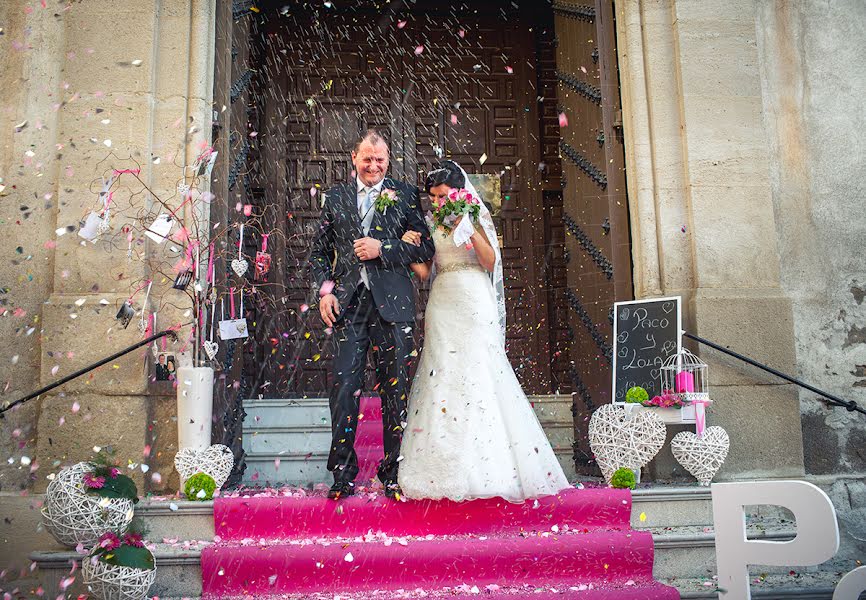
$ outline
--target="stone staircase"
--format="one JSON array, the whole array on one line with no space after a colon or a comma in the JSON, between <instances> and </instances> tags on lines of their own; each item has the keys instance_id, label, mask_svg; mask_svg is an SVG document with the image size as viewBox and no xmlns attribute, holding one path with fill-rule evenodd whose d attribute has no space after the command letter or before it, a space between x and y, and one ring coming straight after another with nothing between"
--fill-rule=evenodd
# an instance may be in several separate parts
<instances>
[{"instance_id":1,"label":"stone staircase","mask_svg":"<svg viewBox=\"0 0 866 600\"><path fill-rule=\"evenodd\" d=\"M632 528L652 531L655 547L654 578L679 588L683 598L717 598L712 577L715 573L715 555L710 493L706 488L653 486L633 492ZM139 504L135 511L149 526L148 538L156 543L157 578L149 594L161 598L198 598L201 593L201 550L214 541L213 503L165 499L146 499ZM752 575L761 575L762 582L753 586L755 598L798 598L831 599L835 578L834 573L822 573L817 569L809 570L809 586L805 589L801 580L803 569L799 569L796 576L789 575L789 567L751 567ZM70 575L72 562L77 559L76 552L58 549L32 553L30 558L37 564L46 598L60 595L59 583ZM750 538L782 541L793 537L793 524L773 517L756 517L750 520ZM77 572L76 582L66 592L68 598L85 592Z\"/></svg>"},{"instance_id":2,"label":"stone staircase","mask_svg":"<svg viewBox=\"0 0 866 600\"><path fill-rule=\"evenodd\" d=\"M244 449L247 454L247 466L243 483L247 485L305 485L313 483L329 483L333 480L326 468L328 450L330 442L330 414L327 398L302 398L298 399L245 399L244 406L247 414L243 426ZM572 459L573 421L570 395L544 395L530 397L538 417L569 480L574 480L576 476Z\"/></svg>"}]
</instances>

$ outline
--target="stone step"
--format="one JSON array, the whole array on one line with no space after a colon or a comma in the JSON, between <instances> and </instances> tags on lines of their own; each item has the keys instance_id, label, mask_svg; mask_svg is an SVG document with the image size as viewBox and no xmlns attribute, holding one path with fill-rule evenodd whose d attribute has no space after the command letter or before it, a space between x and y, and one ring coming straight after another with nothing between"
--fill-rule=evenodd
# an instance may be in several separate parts
<instances>
[{"instance_id":1,"label":"stone step","mask_svg":"<svg viewBox=\"0 0 866 600\"><path fill-rule=\"evenodd\" d=\"M632 494L631 526L636 529L660 529L668 527L686 527L693 526L710 527L712 523L712 509L710 493L707 488L695 487L690 488L678 487L655 486L636 490ZM148 538L157 541L167 538L211 541L214 535L213 518L213 503L193 501L149 498L141 501L136 507L136 514L146 522L149 530ZM645 518L641 520L642 513Z\"/></svg>"},{"instance_id":2,"label":"stone step","mask_svg":"<svg viewBox=\"0 0 866 600\"><path fill-rule=\"evenodd\" d=\"M655 547L654 578L696 595L682 596L686 598L716 597L705 594L713 589L696 587L695 582L711 581L715 571L714 534L694 528L674 528L652 532ZM186 548L181 541L172 544L156 543L155 555L158 569L156 580L150 591L150 596L169 597L196 597L201 595L201 571L200 562L201 550L207 543L190 544ZM81 560L74 551L34 552L30 557L39 567L40 581L45 589L45 597L56 597L60 593L59 582L70 575L72 560ZM764 525L754 527L749 539L763 539L780 541L793 538L793 531L789 529L776 529ZM751 567L751 574L768 574L781 579L789 572L790 567ZM66 594L85 593L78 576L74 585ZM149 539L157 539L151 534Z\"/></svg>"},{"instance_id":3,"label":"stone step","mask_svg":"<svg viewBox=\"0 0 866 600\"><path fill-rule=\"evenodd\" d=\"M243 446L248 455L267 454L277 454L281 452L296 453L321 452L328 449L330 444L332 435L330 425L298 426L272 426L244 427L243 434Z\"/></svg>"},{"instance_id":4,"label":"stone step","mask_svg":"<svg viewBox=\"0 0 866 600\"><path fill-rule=\"evenodd\" d=\"M276 487L285 486L309 486L319 483L333 483L333 477L327 469L327 452L291 452L260 453L251 454L246 457L246 470L244 474L244 481L245 485L270 486Z\"/></svg>"},{"instance_id":5,"label":"stone step","mask_svg":"<svg viewBox=\"0 0 866 600\"><path fill-rule=\"evenodd\" d=\"M327 398L301 398L299 399L248 399L243 401L246 416L243 429L270 426L295 427L330 426L330 411Z\"/></svg>"}]
</instances>

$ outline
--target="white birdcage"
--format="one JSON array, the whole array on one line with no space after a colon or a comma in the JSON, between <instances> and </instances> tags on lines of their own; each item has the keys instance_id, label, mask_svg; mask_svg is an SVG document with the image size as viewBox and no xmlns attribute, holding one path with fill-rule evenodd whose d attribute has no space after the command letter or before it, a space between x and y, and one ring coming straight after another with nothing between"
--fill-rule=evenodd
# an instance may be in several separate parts
<instances>
[{"instance_id":1,"label":"white birdcage","mask_svg":"<svg viewBox=\"0 0 866 600\"><path fill-rule=\"evenodd\" d=\"M680 399L683 404L690 404L697 401L704 402L709 402L708 381L708 366L686 348L682 351L667 358L660 369L660 375L663 393L669 390Z\"/></svg>"}]
</instances>

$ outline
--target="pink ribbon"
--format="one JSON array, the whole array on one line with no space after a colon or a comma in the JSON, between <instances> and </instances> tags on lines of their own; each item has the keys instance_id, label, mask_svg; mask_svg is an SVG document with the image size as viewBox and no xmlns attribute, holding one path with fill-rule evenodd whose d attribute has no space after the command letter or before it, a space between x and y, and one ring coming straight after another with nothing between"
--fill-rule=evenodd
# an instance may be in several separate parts
<instances>
[{"instance_id":1,"label":"pink ribbon","mask_svg":"<svg viewBox=\"0 0 866 600\"><path fill-rule=\"evenodd\" d=\"M693 402L695 410L696 434L698 438L701 438L706 428L706 406L711 402L707 400L697 400Z\"/></svg>"},{"instance_id":2,"label":"pink ribbon","mask_svg":"<svg viewBox=\"0 0 866 600\"><path fill-rule=\"evenodd\" d=\"M267 252L267 246L269 234L263 234L262 237L262 253Z\"/></svg>"},{"instance_id":3,"label":"pink ribbon","mask_svg":"<svg viewBox=\"0 0 866 600\"><path fill-rule=\"evenodd\" d=\"M123 170L114 169L113 172L115 177L121 174L127 173L137 175L139 175L141 170L139 169L121 169Z\"/></svg>"},{"instance_id":4,"label":"pink ribbon","mask_svg":"<svg viewBox=\"0 0 866 600\"><path fill-rule=\"evenodd\" d=\"M137 293L145 287L151 283L151 280L145 280L139 287L134 290L132 294L127 300L127 302L131 302Z\"/></svg>"},{"instance_id":5,"label":"pink ribbon","mask_svg":"<svg viewBox=\"0 0 866 600\"><path fill-rule=\"evenodd\" d=\"M209 246L209 251L208 268L206 278L207 283L213 284L214 278L214 245L212 242Z\"/></svg>"},{"instance_id":6,"label":"pink ribbon","mask_svg":"<svg viewBox=\"0 0 866 600\"><path fill-rule=\"evenodd\" d=\"M230 316L233 321L235 318L235 305L234 294L235 288L231 286L230 291Z\"/></svg>"}]
</instances>

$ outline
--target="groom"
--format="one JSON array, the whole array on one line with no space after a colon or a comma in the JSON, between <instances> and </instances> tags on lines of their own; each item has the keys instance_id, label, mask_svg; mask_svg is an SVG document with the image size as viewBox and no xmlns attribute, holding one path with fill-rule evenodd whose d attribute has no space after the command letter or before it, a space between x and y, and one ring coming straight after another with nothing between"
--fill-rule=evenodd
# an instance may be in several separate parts
<instances>
[{"instance_id":1,"label":"groom","mask_svg":"<svg viewBox=\"0 0 866 600\"><path fill-rule=\"evenodd\" d=\"M324 194L320 224L311 252L311 265L320 297L319 308L324 324L332 328L337 350L333 361L334 380L329 399L333 433L327 468L334 474L334 483L328 494L329 498L338 499L354 494L354 481L359 469L354 445L368 349L373 348L378 388L382 400L384 456L377 473L389 498L399 498L401 492L397 483L398 460L409 390L408 369L413 351L413 328L415 317L414 292L408 264L432 260L434 247L421 211L417 187L386 178L389 161L389 147L376 130L368 130L356 144L351 156L356 175L353 181L336 185ZM407 230L425 232L420 245L407 244L400 239Z\"/></svg>"}]
</instances>

